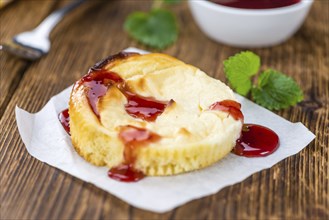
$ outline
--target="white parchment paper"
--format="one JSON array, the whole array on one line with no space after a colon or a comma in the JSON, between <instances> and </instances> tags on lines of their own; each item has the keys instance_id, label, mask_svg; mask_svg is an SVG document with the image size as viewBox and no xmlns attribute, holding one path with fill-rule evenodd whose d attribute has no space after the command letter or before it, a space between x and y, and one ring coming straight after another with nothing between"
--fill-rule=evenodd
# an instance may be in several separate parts
<instances>
[{"instance_id":1,"label":"white parchment paper","mask_svg":"<svg viewBox=\"0 0 329 220\"><path fill-rule=\"evenodd\" d=\"M292 123L284 119L248 100L238 95L238 99L242 105L242 111L245 117L245 122L263 125L272 129L280 136L280 146L277 151L267 157L255 158L247 158L230 154L217 163L207 168L201 170L179 175L167 177L147 177L136 183L123 183L108 178L107 174L108 168L104 167L97 167L90 164L83 159L76 153L71 144L70 136L64 130L58 120L58 113L67 108L70 94L72 88L69 87L56 96L52 97L40 112L32 115L16 106L16 119L19 132L28 152L34 157L41 161L64 171L78 178L91 183L132 205L139 208L159 213L168 211L189 201L216 193L225 187L239 182L259 171L271 167L275 164L284 159L299 152L311 142L315 137L302 123ZM129 51L144 52L134 48L128 48Z\"/></svg>"}]
</instances>

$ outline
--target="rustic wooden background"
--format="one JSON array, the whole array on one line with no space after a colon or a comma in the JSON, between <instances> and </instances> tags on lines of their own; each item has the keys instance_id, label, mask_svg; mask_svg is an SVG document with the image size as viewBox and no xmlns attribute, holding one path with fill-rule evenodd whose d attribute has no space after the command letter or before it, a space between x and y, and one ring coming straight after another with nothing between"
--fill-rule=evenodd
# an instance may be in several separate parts
<instances>
[{"instance_id":1,"label":"rustic wooden background","mask_svg":"<svg viewBox=\"0 0 329 220\"><path fill-rule=\"evenodd\" d=\"M31 157L27 152L17 130L14 112L16 104L30 112L38 112L51 97L70 85L87 71L90 66L100 59L130 46L148 49L129 38L122 27L125 17L134 10L146 10L152 5L150 1L89 1L68 15L54 30L51 35L52 47L50 53L37 62L29 62L15 58L1 51L0 63L1 67L0 124L0 169L0 219L186 219L275 219L279 218L296 219L329 219L328 168L329 86L329 0L316 0L305 23L295 36L282 45L270 48L252 50L261 56L263 65L280 70L296 79L305 92L305 100L295 107L276 113L293 122L301 122L317 135L316 139L297 155L287 158L270 169L257 173L240 183L226 188L216 194L190 202L168 213L156 214L135 208L115 197L93 186L45 164ZM196 26L185 2L172 7L179 19L180 27L179 40L164 52L199 67L212 76L225 81L222 60L242 50L220 44L208 39ZM0 23L1 43L18 33L33 28L52 11L68 3L62 0L18 0L0 10Z\"/></svg>"}]
</instances>

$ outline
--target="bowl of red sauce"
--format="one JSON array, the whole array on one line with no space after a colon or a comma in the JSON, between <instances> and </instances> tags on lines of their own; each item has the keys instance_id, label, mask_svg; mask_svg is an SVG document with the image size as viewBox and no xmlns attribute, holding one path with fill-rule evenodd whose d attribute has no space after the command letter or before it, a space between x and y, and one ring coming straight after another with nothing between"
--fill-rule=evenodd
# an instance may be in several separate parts
<instances>
[{"instance_id":1,"label":"bowl of red sauce","mask_svg":"<svg viewBox=\"0 0 329 220\"><path fill-rule=\"evenodd\" d=\"M277 45L289 39L302 25L311 7L313 0L190 0L188 3L193 16L200 29L210 38L218 42L238 47L265 47Z\"/></svg>"}]
</instances>

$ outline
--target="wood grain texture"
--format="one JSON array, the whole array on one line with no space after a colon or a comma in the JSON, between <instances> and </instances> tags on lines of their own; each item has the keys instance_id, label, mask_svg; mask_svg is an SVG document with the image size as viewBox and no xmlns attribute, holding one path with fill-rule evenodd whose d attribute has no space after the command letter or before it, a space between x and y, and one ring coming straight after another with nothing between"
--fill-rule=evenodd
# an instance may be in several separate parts
<instances>
[{"instance_id":1,"label":"wood grain texture","mask_svg":"<svg viewBox=\"0 0 329 220\"><path fill-rule=\"evenodd\" d=\"M33 28L44 19L44 18L56 5L55 1L30 1L26 3L16 2L12 2L8 5L0 10L0 45L5 42L11 41L13 36L24 31L29 30ZM22 60L4 52L0 51L1 55L0 64L1 69L0 76L0 118L1 118L13 94L30 64L30 62ZM29 11L33 12L37 8L41 9L36 13L25 13Z\"/></svg>"},{"instance_id":2,"label":"wood grain texture","mask_svg":"<svg viewBox=\"0 0 329 220\"><path fill-rule=\"evenodd\" d=\"M126 16L134 10L147 10L150 6L150 1L89 1L68 15L51 33L52 48L49 54L36 62L28 63L1 53L1 96L0 100L2 115L0 122L0 219L225 219L329 219L328 169L329 155L328 151L329 127L329 61L328 57L329 45L329 0L315 0L315 3L305 23L296 35L283 44L276 47L252 50L261 56L263 67L270 67L280 70L293 77L304 88L305 100L295 107L275 113L293 122L300 121L318 136L310 145L299 153L282 161L271 168L255 174L240 183L225 188L214 195L193 201L174 210L163 214L157 214L138 209L95 187L33 158L27 153L19 135L15 120L14 109L16 105L30 112L38 112L51 97L70 85L85 73L89 67L102 58L131 46L147 49L134 41L123 31L122 24ZM179 40L164 52L201 68L211 76L225 81L222 60L241 50L223 45L210 40L203 34L194 23L186 3L173 7L181 26ZM18 1L0 11L1 33L1 41L17 33L34 27L49 11L68 3L68 1Z\"/></svg>"}]
</instances>

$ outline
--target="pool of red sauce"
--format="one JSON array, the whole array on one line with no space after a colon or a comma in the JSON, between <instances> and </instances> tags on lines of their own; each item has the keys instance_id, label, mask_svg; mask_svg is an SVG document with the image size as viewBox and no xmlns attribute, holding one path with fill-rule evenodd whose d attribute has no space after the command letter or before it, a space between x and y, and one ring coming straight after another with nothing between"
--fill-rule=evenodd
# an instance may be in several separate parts
<instances>
[{"instance_id":1,"label":"pool of red sauce","mask_svg":"<svg viewBox=\"0 0 329 220\"><path fill-rule=\"evenodd\" d=\"M165 109L173 100L167 101L159 101L151 97L144 97L130 91L125 82L117 73L101 69L94 69L92 68L86 76L84 76L80 82L87 88L86 94L90 105L93 111L98 118L100 117L97 107L98 100L106 94L110 86L115 86L124 94L127 99L127 103L125 107L126 112L133 117L142 119L148 121L155 121L158 116L162 114ZM135 182L141 180L145 175L140 171L134 168L135 156L135 151L138 147L142 147L152 142L157 141L162 137L144 128L140 128L129 125L120 127L119 138L125 144L124 153L124 163L112 168L108 172L108 176L113 179L124 182ZM274 152L279 147L279 138L273 131L263 126L251 124L244 124L240 138L236 141L236 145L233 149L232 152L240 156L253 157L259 157L266 156ZM236 120L241 120L243 123L244 117L241 111L241 104L232 100L224 100L219 102L216 102L209 107L210 110L217 110L226 112ZM70 134L69 117L68 109L64 109L58 116L61 123L68 134Z\"/></svg>"},{"instance_id":2,"label":"pool of red sauce","mask_svg":"<svg viewBox=\"0 0 329 220\"><path fill-rule=\"evenodd\" d=\"M292 5L300 2L302 0L210 0L213 2L217 4L229 7L245 9L268 9L284 7Z\"/></svg>"},{"instance_id":3,"label":"pool of red sauce","mask_svg":"<svg viewBox=\"0 0 329 220\"><path fill-rule=\"evenodd\" d=\"M260 125L252 124L244 124L243 127L240 138L236 142L236 144L233 151L236 155L248 157L261 157L266 156L273 153L279 146L279 137L275 132L268 128Z\"/></svg>"}]
</instances>

